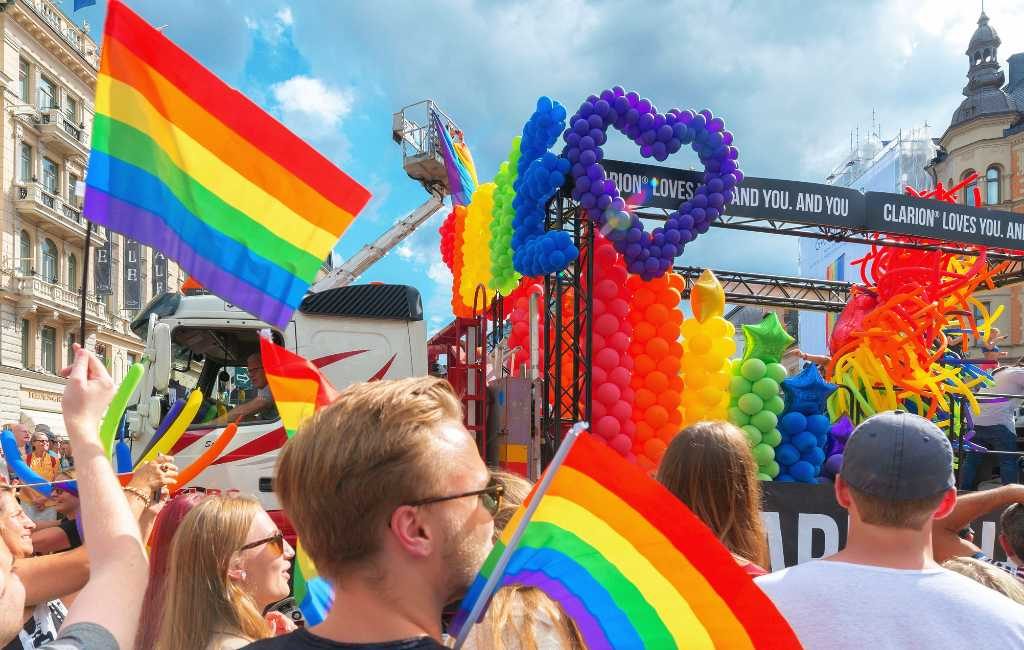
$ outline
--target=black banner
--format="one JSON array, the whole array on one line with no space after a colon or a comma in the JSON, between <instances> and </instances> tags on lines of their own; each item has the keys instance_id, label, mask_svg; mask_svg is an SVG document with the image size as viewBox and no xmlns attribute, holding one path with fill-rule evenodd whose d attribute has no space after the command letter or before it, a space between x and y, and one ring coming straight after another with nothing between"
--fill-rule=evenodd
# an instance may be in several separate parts
<instances>
[{"instance_id":1,"label":"black banner","mask_svg":"<svg viewBox=\"0 0 1024 650\"><path fill-rule=\"evenodd\" d=\"M873 192L867 192L866 197L866 227L872 230L950 241L970 243L997 248L1024 249L1024 215L907 196Z\"/></svg>"},{"instance_id":2,"label":"black banner","mask_svg":"<svg viewBox=\"0 0 1024 650\"><path fill-rule=\"evenodd\" d=\"M820 226L849 228L1009 249L1024 250L1024 215L1004 211L964 206L903 195L875 192L861 193L853 189L823 184L752 177L747 176L735 190L734 202L727 209L727 214L738 217L761 218ZM606 160L601 163L624 197L628 197L641 191L651 177L656 181L653 194L642 207L674 210L691 197L703 178L703 172L640 163Z\"/></svg>"},{"instance_id":3,"label":"black banner","mask_svg":"<svg viewBox=\"0 0 1024 650\"><path fill-rule=\"evenodd\" d=\"M167 265L167 260L164 254L154 249L152 252L152 292L153 298L162 294L166 291Z\"/></svg>"},{"instance_id":4,"label":"black banner","mask_svg":"<svg viewBox=\"0 0 1024 650\"><path fill-rule=\"evenodd\" d=\"M141 297L140 260L140 246L138 242L125 237L123 265L124 271L124 309L138 309L142 308Z\"/></svg>"},{"instance_id":5,"label":"black banner","mask_svg":"<svg viewBox=\"0 0 1024 650\"><path fill-rule=\"evenodd\" d=\"M112 235L108 230L108 234L102 246L98 246L94 251L94 291L97 296L108 295L112 293L111 279L111 269Z\"/></svg>"},{"instance_id":6,"label":"black banner","mask_svg":"<svg viewBox=\"0 0 1024 650\"><path fill-rule=\"evenodd\" d=\"M794 483L763 482L765 502L762 517L767 531L772 571L835 553L845 546L848 526L848 514L835 499L832 484L814 485ZM971 524L975 534L974 543L988 555L1005 561L1005 554L997 541L1000 511L993 511Z\"/></svg>"},{"instance_id":7,"label":"black banner","mask_svg":"<svg viewBox=\"0 0 1024 650\"><path fill-rule=\"evenodd\" d=\"M820 184L752 177L747 176L734 192L734 201L726 211L730 215L745 217L767 217L798 223L819 224L837 227L863 227L864 195L854 189ZM601 163L611 179L615 182L622 195L627 197L640 191L651 177L656 180L653 195L643 206L674 210L691 197L703 178L702 172L611 160L606 160Z\"/></svg>"}]
</instances>

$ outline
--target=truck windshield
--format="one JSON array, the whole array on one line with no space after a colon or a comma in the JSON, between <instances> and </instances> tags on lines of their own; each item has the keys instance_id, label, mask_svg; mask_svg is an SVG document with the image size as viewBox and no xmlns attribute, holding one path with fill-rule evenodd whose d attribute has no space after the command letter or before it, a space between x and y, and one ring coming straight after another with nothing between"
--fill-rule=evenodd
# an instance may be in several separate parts
<instances>
[{"instance_id":1,"label":"truck windshield","mask_svg":"<svg viewBox=\"0 0 1024 650\"><path fill-rule=\"evenodd\" d=\"M169 404L176 399L184 399L194 390L200 390L203 396L203 404L189 428L208 428L212 426L223 426L234 421L242 423L271 422L278 419L278 413L264 375L260 357L258 333L256 329L215 329L207 327L179 327L172 332L175 362L169 393ZM282 343L283 339L279 333L274 332L275 342Z\"/></svg>"}]
</instances>

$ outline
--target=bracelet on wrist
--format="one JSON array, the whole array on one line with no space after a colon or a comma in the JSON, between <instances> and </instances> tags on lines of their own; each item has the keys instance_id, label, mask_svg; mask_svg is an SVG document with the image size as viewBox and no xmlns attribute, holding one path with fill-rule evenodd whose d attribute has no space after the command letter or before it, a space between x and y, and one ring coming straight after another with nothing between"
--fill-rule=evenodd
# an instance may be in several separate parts
<instances>
[{"instance_id":1,"label":"bracelet on wrist","mask_svg":"<svg viewBox=\"0 0 1024 650\"><path fill-rule=\"evenodd\" d=\"M141 490L134 487L128 486L123 488L123 491L127 494L132 495L142 500L146 508L150 506L152 501L150 496Z\"/></svg>"}]
</instances>

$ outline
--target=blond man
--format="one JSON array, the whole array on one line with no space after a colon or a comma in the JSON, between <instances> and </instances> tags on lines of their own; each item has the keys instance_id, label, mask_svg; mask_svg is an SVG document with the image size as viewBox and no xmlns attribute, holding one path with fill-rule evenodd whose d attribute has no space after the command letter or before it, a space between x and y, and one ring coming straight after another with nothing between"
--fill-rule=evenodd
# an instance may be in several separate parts
<instances>
[{"instance_id":1,"label":"blond man","mask_svg":"<svg viewBox=\"0 0 1024 650\"><path fill-rule=\"evenodd\" d=\"M933 558L932 521L948 516L956 502L950 442L937 426L924 418L904 412L886 412L868 418L855 429L844 451L843 464L835 484L836 499L850 514L847 544L842 551L823 560L809 562L755 579L789 622L805 648L814 649L1024 647L1024 607L966 577L940 567Z\"/></svg>"},{"instance_id":2,"label":"blond man","mask_svg":"<svg viewBox=\"0 0 1024 650\"><path fill-rule=\"evenodd\" d=\"M338 400L306 422L284 448L278 461L275 489L303 544L320 572L334 586L335 602L323 624L252 644L250 648L324 648L343 643L345 648L420 650L440 648L442 609L465 592L490 550L494 515L502 494L478 454L474 441L462 424L462 408L450 385L441 379L424 377L352 385Z\"/></svg>"}]
</instances>

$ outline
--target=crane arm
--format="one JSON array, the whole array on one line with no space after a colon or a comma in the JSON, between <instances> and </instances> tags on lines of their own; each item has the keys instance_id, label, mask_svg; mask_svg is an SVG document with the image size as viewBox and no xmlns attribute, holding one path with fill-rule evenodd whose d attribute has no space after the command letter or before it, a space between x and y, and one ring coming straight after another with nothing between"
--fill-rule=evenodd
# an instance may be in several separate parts
<instances>
[{"instance_id":1,"label":"crane arm","mask_svg":"<svg viewBox=\"0 0 1024 650\"><path fill-rule=\"evenodd\" d=\"M312 285L310 292L315 293L352 284L355 280L431 217L443 205L443 195L432 192L430 197L406 217L398 221L372 242L364 246L340 266Z\"/></svg>"}]
</instances>

